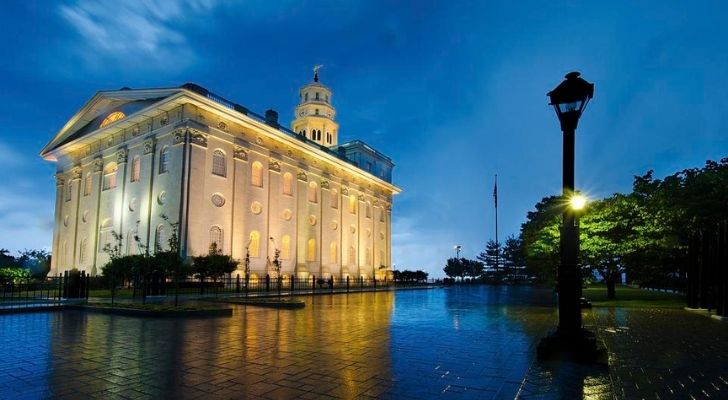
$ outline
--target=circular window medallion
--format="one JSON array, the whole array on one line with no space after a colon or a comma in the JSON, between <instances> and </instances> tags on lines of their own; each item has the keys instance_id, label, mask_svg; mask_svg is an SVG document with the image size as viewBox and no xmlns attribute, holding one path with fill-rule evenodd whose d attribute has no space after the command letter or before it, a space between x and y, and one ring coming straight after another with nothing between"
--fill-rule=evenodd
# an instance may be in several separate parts
<instances>
[{"instance_id":1,"label":"circular window medallion","mask_svg":"<svg viewBox=\"0 0 728 400\"><path fill-rule=\"evenodd\" d=\"M158 196L157 199L158 203L161 205L163 205L165 203L166 199L167 196L166 191L161 191Z\"/></svg>"},{"instance_id":2,"label":"circular window medallion","mask_svg":"<svg viewBox=\"0 0 728 400\"><path fill-rule=\"evenodd\" d=\"M82 215L82 222L86 223L88 219L88 212L89 214L88 210L85 210Z\"/></svg>"},{"instance_id":3,"label":"circular window medallion","mask_svg":"<svg viewBox=\"0 0 728 400\"><path fill-rule=\"evenodd\" d=\"M254 201L251 205L251 207L250 208L252 213L256 214L256 215L261 213L262 211L262 206L260 202Z\"/></svg>"},{"instance_id":4,"label":"circular window medallion","mask_svg":"<svg viewBox=\"0 0 728 400\"><path fill-rule=\"evenodd\" d=\"M217 193L216 193L212 195L211 200L212 204L217 207L222 207L225 203L225 199L221 194Z\"/></svg>"},{"instance_id":5,"label":"circular window medallion","mask_svg":"<svg viewBox=\"0 0 728 400\"><path fill-rule=\"evenodd\" d=\"M338 225L337 221L332 221L331 220L330 225L329 225L332 230L337 230L338 226Z\"/></svg>"},{"instance_id":6,"label":"circular window medallion","mask_svg":"<svg viewBox=\"0 0 728 400\"><path fill-rule=\"evenodd\" d=\"M227 130L227 124L225 122L221 121L218 124L218 128L221 130Z\"/></svg>"},{"instance_id":7,"label":"circular window medallion","mask_svg":"<svg viewBox=\"0 0 728 400\"><path fill-rule=\"evenodd\" d=\"M135 211L137 207L137 202L136 198L133 198L130 202L128 207L131 212Z\"/></svg>"},{"instance_id":8,"label":"circular window medallion","mask_svg":"<svg viewBox=\"0 0 728 400\"><path fill-rule=\"evenodd\" d=\"M292 214L291 210L287 209L285 209L282 213L282 215L281 215L284 220L288 221L292 218Z\"/></svg>"},{"instance_id":9,"label":"circular window medallion","mask_svg":"<svg viewBox=\"0 0 728 400\"><path fill-rule=\"evenodd\" d=\"M63 225L67 227L69 222L69 217L70 216L66 215L63 220Z\"/></svg>"},{"instance_id":10,"label":"circular window medallion","mask_svg":"<svg viewBox=\"0 0 728 400\"><path fill-rule=\"evenodd\" d=\"M311 214L308 218L308 221L311 226L312 226L316 225L317 221L317 220L316 216L312 215Z\"/></svg>"},{"instance_id":11,"label":"circular window medallion","mask_svg":"<svg viewBox=\"0 0 728 400\"><path fill-rule=\"evenodd\" d=\"M356 233L356 229L355 225L351 225L350 227L350 231L353 235L354 234Z\"/></svg>"}]
</instances>

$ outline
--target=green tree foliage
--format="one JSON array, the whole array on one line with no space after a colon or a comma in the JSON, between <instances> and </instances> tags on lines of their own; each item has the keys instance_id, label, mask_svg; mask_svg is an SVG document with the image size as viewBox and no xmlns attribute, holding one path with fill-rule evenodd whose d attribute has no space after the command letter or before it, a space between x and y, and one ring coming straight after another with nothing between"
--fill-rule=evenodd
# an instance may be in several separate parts
<instances>
[{"instance_id":1,"label":"green tree foliage","mask_svg":"<svg viewBox=\"0 0 728 400\"><path fill-rule=\"evenodd\" d=\"M49 252L45 250L27 249L22 251L17 259L19 263L23 268L27 269L34 278L41 279L45 279L45 278L50 270L51 260L51 256Z\"/></svg>"},{"instance_id":2,"label":"green tree foliage","mask_svg":"<svg viewBox=\"0 0 728 400\"><path fill-rule=\"evenodd\" d=\"M525 256L523 247L523 243L520 237L516 237L512 235L507 237L502 251L504 271L507 278L514 280L519 280L523 278L523 270L525 266Z\"/></svg>"},{"instance_id":3,"label":"green tree foliage","mask_svg":"<svg viewBox=\"0 0 728 400\"><path fill-rule=\"evenodd\" d=\"M428 277L428 273L421 270L412 271L410 270L404 270L400 271L395 269L394 273L394 277L395 281L402 282L425 282Z\"/></svg>"},{"instance_id":4,"label":"green tree foliage","mask_svg":"<svg viewBox=\"0 0 728 400\"><path fill-rule=\"evenodd\" d=\"M581 215L580 227L581 259L585 267L599 273L607 283L609 296L613 296L613 284L623 271L631 281L646 286L674 286L685 274L684 268L687 264L687 245L690 235L698 231L715 229L718 222L728 219L728 157L719 162L707 161L704 167L687 169L661 179L655 179L652 171L634 178L633 189L630 194L616 194L604 199L593 201ZM553 280L559 256L559 229L563 204L557 196L546 197L536 205L536 210L528 213L527 220L522 226L521 234L527 271L545 281Z\"/></svg>"},{"instance_id":5,"label":"green tree foliage","mask_svg":"<svg viewBox=\"0 0 728 400\"><path fill-rule=\"evenodd\" d=\"M238 261L233 260L231 256L222 254L222 251L218 249L216 243L211 243L208 255L193 257L193 263L191 272L199 279L212 278L216 280L226 274L233 272L237 267Z\"/></svg>"},{"instance_id":6,"label":"green tree foliage","mask_svg":"<svg viewBox=\"0 0 728 400\"><path fill-rule=\"evenodd\" d=\"M455 278L459 278L463 280L466 274L466 270L461 258L449 258L443 270L448 277Z\"/></svg>"},{"instance_id":7,"label":"green tree foliage","mask_svg":"<svg viewBox=\"0 0 728 400\"><path fill-rule=\"evenodd\" d=\"M28 281L30 279L31 275L29 271L25 269L17 267L2 267L0 270L0 284L16 284Z\"/></svg>"},{"instance_id":8,"label":"green tree foliage","mask_svg":"<svg viewBox=\"0 0 728 400\"><path fill-rule=\"evenodd\" d=\"M10 251L4 248L0 248L0 268L20 267L20 263L18 261L14 256L10 255Z\"/></svg>"}]
</instances>

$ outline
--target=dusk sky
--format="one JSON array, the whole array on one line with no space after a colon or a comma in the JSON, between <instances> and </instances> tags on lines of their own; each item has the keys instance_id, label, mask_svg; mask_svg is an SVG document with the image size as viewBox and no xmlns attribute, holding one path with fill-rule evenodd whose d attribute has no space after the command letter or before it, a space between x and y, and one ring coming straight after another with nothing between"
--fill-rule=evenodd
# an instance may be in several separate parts
<instances>
[{"instance_id":1,"label":"dusk sky","mask_svg":"<svg viewBox=\"0 0 728 400\"><path fill-rule=\"evenodd\" d=\"M657 177L728 155L728 2L656 2L402 1L261 1L219 2L202 0L76 1L4 1L0 7L0 36L4 38L0 66L0 176L3 183L0 204L0 249L51 248L55 165L39 158L39 151L98 89L172 87L191 81L260 113L273 107L287 125L291 121L299 87L311 80L313 64L324 64L320 79L332 89L342 141L361 139L391 157L396 164L393 180L404 192L395 197L393 213L393 261L397 269L423 269L438 277L455 244L463 245L462 256L475 257L494 234L493 175L498 173L501 239L517 233L528 211L543 197L561 192L561 132L545 95L574 69L596 85L595 95L578 127L576 153L576 186L594 198L630 190L633 176L654 168Z\"/></svg>"}]
</instances>

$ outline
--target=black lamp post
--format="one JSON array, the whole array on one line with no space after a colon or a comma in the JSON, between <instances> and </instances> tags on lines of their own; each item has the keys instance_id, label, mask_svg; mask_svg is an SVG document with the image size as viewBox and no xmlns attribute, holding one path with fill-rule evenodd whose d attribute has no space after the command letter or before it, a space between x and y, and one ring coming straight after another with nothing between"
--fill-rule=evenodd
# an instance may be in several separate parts
<instances>
[{"instance_id":1,"label":"black lamp post","mask_svg":"<svg viewBox=\"0 0 728 400\"><path fill-rule=\"evenodd\" d=\"M559 322L557 330L540 342L538 349L538 358L547 358L553 356L573 356L580 359L593 359L597 357L597 348L594 334L582 328L581 307L581 277L579 261L579 251L577 210L571 206L573 197L575 196L574 173L575 131L579 120L594 92L594 85L581 78L579 72L572 72L566 75L566 79L548 94L560 122L563 135L563 174L562 195L569 205L564 208L560 240L560 261L557 280Z\"/></svg>"}]
</instances>

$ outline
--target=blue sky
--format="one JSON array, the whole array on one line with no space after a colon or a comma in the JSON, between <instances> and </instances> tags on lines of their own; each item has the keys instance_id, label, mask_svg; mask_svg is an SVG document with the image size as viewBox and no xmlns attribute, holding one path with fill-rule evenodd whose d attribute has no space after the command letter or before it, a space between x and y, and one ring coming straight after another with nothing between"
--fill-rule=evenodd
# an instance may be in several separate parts
<instances>
[{"instance_id":1,"label":"blue sky","mask_svg":"<svg viewBox=\"0 0 728 400\"><path fill-rule=\"evenodd\" d=\"M558 124L545 95L571 70L582 71L584 78L596 84L596 93L577 130L577 187L596 197L631 189L632 176L653 168L659 176L728 155L728 23L728 2L555 2L421 1L411 2L359 1L240 1L172 0L104 1L77 0L56 2L34 1L2 2L0 34L4 39L0 67L0 177L4 183L0 203L0 247L15 249L49 247L52 234L54 166L38 158L38 151L97 90L105 89L177 86L192 81L259 112L272 107L288 122L297 99L297 88L310 80L312 64L323 64L322 80L333 89L342 140L360 138L392 157L396 164L393 181L405 191L394 200L393 257L397 268L422 268L437 276L456 243L463 245L463 256L474 257L493 236L493 175L498 172L501 237L517 232L527 213L540 198L560 192L561 140Z\"/></svg>"}]
</instances>

